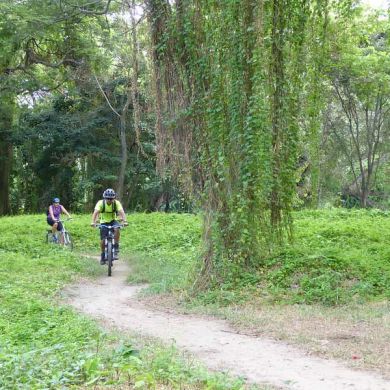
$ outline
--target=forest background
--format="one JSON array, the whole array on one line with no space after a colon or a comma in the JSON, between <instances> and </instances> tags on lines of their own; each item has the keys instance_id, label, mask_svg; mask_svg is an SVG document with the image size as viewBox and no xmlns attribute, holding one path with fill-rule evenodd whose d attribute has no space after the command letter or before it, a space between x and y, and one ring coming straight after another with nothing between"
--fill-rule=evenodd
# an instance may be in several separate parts
<instances>
[{"instance_id":1,"label":"forest background","mask_svg":"<svg viewBox=\"0 0 390 390\"><path fill-rule=\"evenodd\" d=\"M331 207L355 207L389 209L389 118L390 98L389 17L385 10L372 10L353 1L226 1L151 0L147 1L36 1L1 3L0 38L1 42L0 83L1 92L0 139L0 215L43 212L55 195L71 212L90 212L106 187L115 188L127 211L154 211L203 212L204 261L207 272L226 261L246 265L259 264L279 245L292 237L292 211L304 208Z\"/></svg>"},{"instance_id":2,"label":"forest background","mask_svg":"<svg viewBox=\"0 0 390 390\"><path fill-rule=\"evenodd\" d=\"M242 388L242 382L233 384L180 364L164 349L108 333L58 301L64 287L77 279L104 274L93 257L98 248L97 231L88 228L92 208L106 187L114 187L128 214L129 228L121 237L121 258L131 262L131 282L147 282L157 305L220 315L245 332L301 345L310 352L390 375L389 326L390 260L389 195L390 24L388 8L372 9L357 1L257 0L17 0L0 2L0 303L0 387L11 389L125 383L142 389L157 383L193 388ZM72 253L44 243L46 209L56 195L75 218L69 226L76 248Z\"/></svg>"}]
</instances>

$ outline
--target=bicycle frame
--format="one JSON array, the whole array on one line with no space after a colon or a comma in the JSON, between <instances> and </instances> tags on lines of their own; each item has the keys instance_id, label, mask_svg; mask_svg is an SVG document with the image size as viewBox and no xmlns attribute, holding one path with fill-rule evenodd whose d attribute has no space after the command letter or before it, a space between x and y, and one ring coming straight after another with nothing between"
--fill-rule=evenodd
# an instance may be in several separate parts
<instances>
[{"instance_id":1,"label":"bicycle frame","mask_svg":"<svg viewBox=\"0 0 390 390\"><path fill-rule=\"evenodd\" d=\"M72 219L73 218L69 218L65 220L59 220L57 221L62 223L62 225L63 229L61 231L57 231L54 235L50 229L47 234L47 239L46 237L47 242L50 242L55 244L59 244L72 250L73 248L73 244L72 239L70 233L66 230L65 223L66 222Z\"/></svg>"},{"instance_id":2,"label":"bicycle frame","mask_svg":"<svg viewBox=\"0 0 390 390\"><path fill-rule=\"evenodd\" d=\"M104 239L104 250L105 254L106 262L108 266L108 276L111 276L112 272L112 267L115 253L114 255L115 248L114 250L115 240L115 230L123 227L123 225L119 225L113 226L105 224L100 224L96 226L100 229L104 229L102 228L108 229L108 233Z\"/></svg>"}]
</instances>

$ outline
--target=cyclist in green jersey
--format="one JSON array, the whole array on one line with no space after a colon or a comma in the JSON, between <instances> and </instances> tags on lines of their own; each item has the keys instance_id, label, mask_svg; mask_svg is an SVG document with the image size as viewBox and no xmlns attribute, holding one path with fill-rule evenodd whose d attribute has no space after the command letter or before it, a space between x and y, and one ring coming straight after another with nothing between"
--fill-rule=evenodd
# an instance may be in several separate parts
<instances>
[{"instance_id":1,"label":"cyclist in green jersey","mask_svg":"<svg viewBox=\"0 0 390 390\"><path fill-rule=\"evenodd\" d=\"M126 216L122 205L120 201L116 200L116 194L114 190L109 188L104 191L103 195L103 199L98 201L93 211L91 226L95 227L97 219L100 215L100 224L108 225L113 226L119 226L120 224L117 218L118 214L122 221L125 226L128 224L126 220ZM104 250L104 241L108 233L108 229L103 227L100 231L101 247L101 259L100 264L105 264L106 260ZM119 247L120 233L120 229L115 229L115 245L114 243L115 254L114 259L118 259Z\"/></svg>"}]
</instances>

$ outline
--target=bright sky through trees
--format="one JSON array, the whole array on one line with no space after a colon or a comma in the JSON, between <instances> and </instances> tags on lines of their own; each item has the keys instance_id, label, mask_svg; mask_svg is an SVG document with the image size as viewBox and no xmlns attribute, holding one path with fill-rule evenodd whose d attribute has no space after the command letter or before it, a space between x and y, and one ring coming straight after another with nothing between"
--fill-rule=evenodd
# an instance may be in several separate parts
<instances>
[{"instance_id":1,"label":"bright sky through trees","mask_svg":"<svg viewBox=\"0 0 390 390\"><path fill-rule=\"evenodd\" d=\"M364 3L371 6L372 7L378 9L386 9L390 7L390 1L388 0L363 0L363 4Z\"/></svg>"}]
</instances>

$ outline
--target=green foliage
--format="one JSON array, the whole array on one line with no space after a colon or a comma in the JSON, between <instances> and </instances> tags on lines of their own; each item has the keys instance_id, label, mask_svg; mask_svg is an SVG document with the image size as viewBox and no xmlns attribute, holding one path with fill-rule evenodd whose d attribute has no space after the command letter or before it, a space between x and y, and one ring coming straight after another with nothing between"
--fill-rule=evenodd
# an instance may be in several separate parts
<instances>
[{"instance_id":1,"label":"green foliage","mask_svg":"<svg viewBox=\"0 0 390 390\"><path fill-rule=\"evenodd\" d=\"M162 127L162 137L169 139L161 145L167 164L174 165L180 152L184 155L179 166L191 171L196 166L193 176L202 183L202 207L205 212L204 237L205 243L203 276L207 285L209 277L222 282L225 265L233 262L242 267L260 265L264 258L291 235L292 229L291 211L295 200L295 175L300 133L300 125L309 110L305 110L303 99L310 95L312 86L304 82L304 76L309 71L314 80L319 70L313 64L318 58L324 35L315 25L322 25L327 17L327 2L318 1L313 4L298 1L256 2L246 0L241 2L199 1L195 7L191 1L183 1L173 6L157 1L151 1L152 25L152 40L155 57L157 100L169 100L166 105L176 107L166 114L176 127L175 131L169 132ZM194 158L187 161L185 152L188 138L194 139ZM171 97L172 84L186 96ZM179 81L171 79L172 68L178 75ZM179 103L186 98L189 104L183 108ZM193 126L182 124L183 115ZM314 46L317 50L316 54L306 55Z\"/></svg>"},{"instance_id":2,"label":"green foliage","mask_svg":"<svg viewBox=\"0 0 390 390\"><path fill-rule=\"evenodd\" d=\"M115 187L120 161L118 154L120 146L117 134L118 122L102 97L91 107L87 106L78 92L74 90L72 95L54 97L32 109L25 106L12 140L17 146L15 155L14 180L12 188L13 212L38 211L46 206L55 193L59 197L66 207L81 211L99 198L104 188ZM146 155L139 155L137 147L132 146L129 150L128 190L132 192L129 200L126 195L122 201L129 209L147 210L153 209L156 201L163 191L161 181L156 175L153 149L154 135L146 127L140 140ZM95 87L90 86L90 90L82 93L98 93ZM132 128L128 135L129 139L136 137ZM117 100L123 99L123 95L114 95ZM116 87L123 85L123 80L117 83Z\"/></svg>"},{"instance_id":3,"label":"green foliage","mask_svg":"<svg viewBox=\"0 0 390 390\"><path fill-rule=\"evenodd\" d=\"M133 271L130 276L131 282L151 282L151 289L156 292L161 292L169 290L182 290L190 283L196 272L197 260L201 247L200 238L200 231L201 223L199 217L189 214L153 213L149 214L138 213L128 215L129 226L121 231L121 244L131 256L134 263L132 267ZM79 231L75 225L72 231L76 234L78 245L89 250L98 250L98 233L93 229L84 229ZM90 216L79 216L80 224L86 226L90 223Z\"/></svg>"},{"instance_id":4,"label":"green foliage","mask_svg":"<svg viewBox=\"0 0 390 390\"><path fill-rule=\"evenodd\" d=\"M324 125L322 168L323 194L342 191L348 208L355 203L362 207L384 207L388 201L388 194L378 189L376 182L382 187L383 179L376 175L388 164L390 131L388 117L390 93L389 84L390 72L389 49L389 21L377 12L364 12L359 7L350 11L351 15L348 20L338 19L330 23L329 56L325 63L324 71L329 80L327 91L333 93L328 98L328 110Z\"/></svg>"},{"instance_id":5,"label":"green foliage","mask_svg":"<svg viewBox=\"0 0 390 390\"><path fill-rule=\"evenodd\" d=\"M222 265L218 273L221 279L211 279L210 288L197 294L197 301L204 304L217 304L221 305L234 304L256 297L274 302L289 303L321 303L327 305L345 304L352 300L360 301L390 297L389 235L390 229L390 220L388 212L356 210L331 209L314 211L301 211L294 214L296 221L296 233L295 242L276 255L264 259L262 266L244 268L231 262ZM193 272L197 270L196 260L199 255L200 226L199 217L185 215L145 214L130 215L130 228L123 233L124 245L133 252L139 252L132 260L134 264L133 280L151 283L150 290L157 292L172 291L191 291L193 280Z\"/></svg>"},{"instance_id":6,"label":"green foliage","mask_svg":"<svg viewBox=\"0 0 390 390\"><path fill-rule=\"evenodd\" d=\"M368 212L356 211L328 210L330 211L312 211L300 212L296 222L296 242L276 257L268 259L264 271L264 283L272 295L272 300L301 303L312 303L317 302L330 305L347 303L352 300L361 300L385 297L389 297L390 275L390 268L388 262L389 252L387 246L389 226L389 214L376 211Z\"/></svg>"},{"instance_id":7,"label":"green foliage","mask_svg":"<svg viewBox=\"0 0 390 390\"><path fill-rule=\"evenodd\" d=\"M0 150L4 145L14 152L7 167L0 158L3 175L8 179L9 174L6 168L13 163L10 184L11 211L1 196L0 202L7 210L15 214L26 212L37 212L46 206L53 194L59 196L67 207L82 211L96 201L104 188L116 186L120 164L119 120L108 105L97 84L94 75L99 80L112 105L117 111L121 111L128 97L127 92L133 70L129 62L132 42L127 35L128 25L115 14L120 4L111 3L109 9L115 15L108 21L104 16L103 3L78 2L54 3L39 1L8 2L0 5L1 20L0 25L0 83L3 94L2 107L7 113L7 121L0 122L0 133L6 135L1 141ZM127 141L129 158L125 181L126 185L122 201L128 208L140 210L152 210L159 206L161 197L164 192L171 194L173 208L180 210L174 203L177 190L166 191L155 172L155 156L154 135L151 123L154 117L149 109L147 80L148 64L141 50L139 61L139 87L136 98L140 107L139 122L141 136L139 141L144 153L140 153L140 148L135 142L136 137L133 121L133 106L129 106L126 122ZM146 33L144 25L140 40L146 40ZM4 192L4 198L8 198L8 187ZM17 110L11 109L17 100Z\"/></svg>"},{"instance_id":8,"label":"green foliage","mask_svg":"<svg viewBox=\"0 0 390 390\"><path fill-rule=\"evenodd\" d=\"M227 376L211 374L179 355L175 349L160 346L153 343L146 344L139 350L140 340L129 339L112 333L106 333L93 322L58 302L58 294L63 287L79 276L93 276L102 273L96 261L83 257L77 252L71 253L56 246L47 245L44 241L46 226L45 216L32 215L0 219L0 384L1 389L26 389L100 387L120 387L143 388L171 386L177 388L242 389L242 382L230 380ZM74 237L77 248L84 250L98 243L97 231L88 227L89 216L80 216L67 225Z\"/></svg>"}]
</instances>

